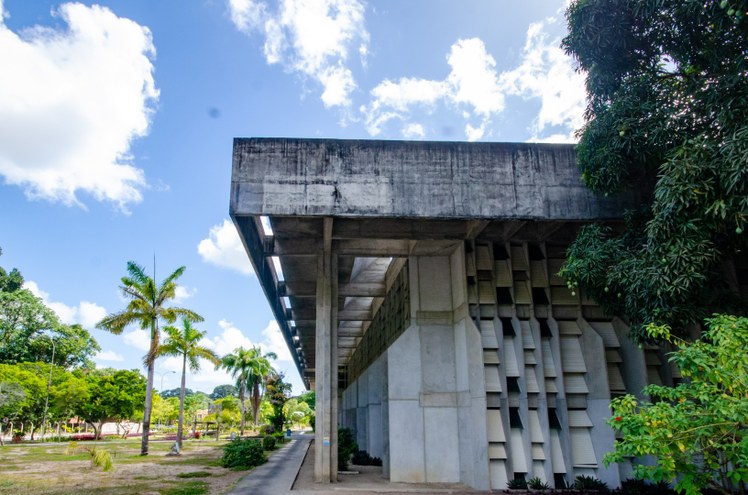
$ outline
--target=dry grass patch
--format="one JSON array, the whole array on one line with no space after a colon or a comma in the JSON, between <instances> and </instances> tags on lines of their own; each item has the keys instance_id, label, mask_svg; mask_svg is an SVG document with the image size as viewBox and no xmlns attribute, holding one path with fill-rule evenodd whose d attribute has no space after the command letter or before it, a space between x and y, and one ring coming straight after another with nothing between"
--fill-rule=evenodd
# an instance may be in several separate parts
<instances>
[{"instance_id":1,"label":"dry grass patch","mask_svg":"<svg viewBox=\"0 0 748 495\"><path fill-rule=\"evenodd\" d=\"M125 441L97 442L97 447L109 450L114 461L114 469L108 473L91 467L87 454L65 455L68 444L26 445L10 445L0 449L0 469L3 473L0 482L0 495L61 495L73 493L81 495L218 495L230 489L246 472L236 472L219 466L224 441L186 441L180 457L166 457L173 442L151 442L149 456L139 456L140 440L133 439ZM184 480L195 475L189 473L200 473L204 475L199 479Z\"/></svg>"}]
</instances>

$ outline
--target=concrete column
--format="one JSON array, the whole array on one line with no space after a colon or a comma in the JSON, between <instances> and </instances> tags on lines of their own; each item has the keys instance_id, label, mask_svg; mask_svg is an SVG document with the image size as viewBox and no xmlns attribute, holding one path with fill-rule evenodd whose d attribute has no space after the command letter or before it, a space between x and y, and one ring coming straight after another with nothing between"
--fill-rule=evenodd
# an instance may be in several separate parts
<instances>
[{"instance_id":1,"label":"concrete column","mask_svg":"<svg viewBox=\"0 0 748 495\"><path fill-rule=\"evenodd\" d=\"M485 388L484 383L481 340L477 329L469 322L465 282L464 253L461 248L450 256L410 257L409 264L411 312L411 325L387 351L388 408L389 440L390 480L402 482L461 482L482 490L489 489Z\"/></svg>"},{"instance_id":2,"label":"concrete column","mask_svg":"<svg viewBox=\"0 0 748 495\"><path fill-rule=\"evenodd\" d=\"M316 391L315 474L315 481L323 483L337 482L337 388L338 382L337 359L336 291L337 273L336 260L331 250L332 219L326 218L324 227L324 247L317 257L316 322L316 336L315 349L316 353L315 386Z\"/></svg>"}]
</instances>

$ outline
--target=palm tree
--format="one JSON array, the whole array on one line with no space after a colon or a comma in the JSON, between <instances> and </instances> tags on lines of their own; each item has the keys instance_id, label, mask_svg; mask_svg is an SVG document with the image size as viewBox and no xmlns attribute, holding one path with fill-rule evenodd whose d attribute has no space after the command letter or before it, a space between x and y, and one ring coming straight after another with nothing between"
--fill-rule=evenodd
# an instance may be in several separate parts
<instances>
[{"instance_id":1,"label":"palm tree","mask_svg":"<svg viewBox=\"0 0 748 495\"><path fill-rule=\"evenodd\" d=\"M237 380L237 387L239 391L240 409L240 436L244 436L245 420L245 404L247 380L252 365L253 355L253 349L246 349L241 346L221 358L221 363L216 367L221 367L230 373L232 377Z\"/></svg>"},{"instance_id":2,"label":"palm tree","mask_svg":"<svg viewBox=\"0 0 748 495\"><path fill-rule=\"evenodd\" d=\"M270 363L269 359L277 359L277 355L270 351L263 356L260 347L252 347L255 354L247 381L249 390L250 402L252 408L253 422L257 426L259 418L259 411L263 396L266 389L267 379L276 372Z\"/></svg>"},{"instance_id":3,"label":"palm tree","mask_svg":"<svg viewBox=\"0 0 748 495\"><path fill-rule=\"evenodd\" d=\"M148 437L150 430L150 421L152 405L154 366L159 346L159 319L171 324L180 316L194 322L202 321L203 317L188 309L165 306L168 301L175 298L176 281L184 272L186 268L182 266L178 268L157 285L154 279L147 275L144 268L132 261L128 261L127 266L128 276L122 277L120 289L129 302L123 311L109 315L96 324L97 328L119 335L129 325L138 323L142 329L150 331L150 349L143 359L147 370L147 378L141 447L141 455L148 455Z\"/></svg>"},{"instance_id":4,"label":"palm tree","mask_svg":"<svg viewBox=\"0 0 748 495\"><path fill-rule=\"evenodd\" d=\"M182 356L182 370L177 437L177 442L180 448L182 447L185 394L186 371L188 362L190 371L195 372L200 370L200 358L205 359L218 366L221 361L214 351L200 345L200 341L207 333L194 328L188 319L182 318L182 329L171 326L165 327L166 336L164 344L160 346L157 352L157 356Z\"/></svg>"},{"instance_id":5,"label":"palm tree","mask_svg":"<svg viewBox=\"0 0 748 495\"><path fill-rule=\"evenodd\" d=\"M220 367L226 369L237 382L239 393L241 415L240 428L240 435L244 435L245 421L245 399L249 390L254 423L257 424L258 415L265 379L273 369L267 358L276 358L275 353L269 353L263 356L259 347L255 346L250 349L246 349L242 347L237 348L231 353L222 358Z\"/></svg>"}]
</instances>

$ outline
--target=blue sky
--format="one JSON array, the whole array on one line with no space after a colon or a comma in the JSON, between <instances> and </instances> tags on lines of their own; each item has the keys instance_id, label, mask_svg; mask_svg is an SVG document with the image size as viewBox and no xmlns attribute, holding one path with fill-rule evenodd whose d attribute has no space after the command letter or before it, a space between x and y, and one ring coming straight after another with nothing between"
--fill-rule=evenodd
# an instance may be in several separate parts
<instances>
[{"instance_id":1,"label":"blue sky","mask_svg":"<svg viewBox=\"0 0 748 495\"><path fill-rule=\"evenodd\" d=\"M367 2L363 0L118 0L74 3L40 0L0 0L0 202L0 266L20 268L30 287L58 312L64 322L84 324L103 347L96 365L123 368L139 368L147 337L135 327L118 337L92 328L98 319L125 306L117 288L129 259L151 268L155 254L157 279L186 264L179 302L206 317L198 327L208 332L206 343L221 355L240 345L258 344L279 354L277 367L285 370L297 393L303 388L228 215L233 137L293 137L572 142L585 106L583 80L558 45L566 30L563 16L566 0L396 0ZM188 387L209 392L229 378L208 364L200 374L188 377ZM179 365L174 359L158 360L155 387L177 387Z\"/></svg>"}]
</instances>

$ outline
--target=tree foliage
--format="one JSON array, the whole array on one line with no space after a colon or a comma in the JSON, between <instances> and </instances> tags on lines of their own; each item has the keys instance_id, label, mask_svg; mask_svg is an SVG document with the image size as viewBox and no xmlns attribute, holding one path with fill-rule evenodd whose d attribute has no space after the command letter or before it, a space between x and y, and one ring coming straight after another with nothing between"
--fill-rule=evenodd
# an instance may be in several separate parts
<instances>
[{"instance_id":1,"label":"tree foliage","mask_svg":"<svg viewBox=\"0 0 748 495\"><path fill-rule=\"evenodd\" d=\"M748 318L720 315L706 321L708 329L700 340L691 344L671 336L669 327L652 325L647 328L654 338L671 341L679 347L668 359L678 366L685 380L676 387L650 385L644 390L655 402L640 401L630 395L614 399L611 405L613 416L607 423L622 435L613 452L605 455L605 463L618 462L630 457L654 456L656 464L639 464L634 467L637 478L676 483L675 488L690 495L697 494L705 488L713 488L726 493L745 493L748 486L748 337Z\"/></svg>"},{"instance_id":2,"label":"tree foliage","mask_svg":"<svg viewBox=\"0 0 748 495\"><path fill-rule=\"evenodd\" d=\"M739 288L734 262L744 263L748 246L744 232L748 218L748 6L747 0L576 0L567 11L569 34L562 43L585 74L589 102L576 156L587 186L605 195L629 191L640 199L641 209L628 215L625 232L612 232L596 225L583 230L570 250L562 273L573 288L581 287L607 309L629 319L634 337L644 337L643 327L650 322L670 324L675 332L700 321L715 309L745 310L735 295Z\"/></svg>"},{"instance_id":3,"label":"tree foliage","mask_svg":"<svg viewBox=\"0 0 748 495\"><path fill-rule=\"evenodd\" d=\"M137 412L142 410L145 397L146 379L136 370L116 370L109 368L89 372L85 376L88 387L88 398L80 403L75 411L78 416L93 426L97 437L101 435L101 426L106 422L116 421L133 418Z\"/></svg>"},{"instance_id":4,"label":"tree foliage","mask_svg":"<svg viewBox=\"0 0 748 495\"><path fill-rule=\"evenodd\" d=\"M20 272L15 268L9 273L0 267L0 362L11 364L24 362L51 361L52 355L52 338L55 344L55 364L64 368L79 367L93 367L92 357L100 350L99 345L87 330L78 325L63 325L52 309L46 306L41 299L23 286L24 280Z\"/></svg>"},{"instance_id":5,"label":"tree foliage","mask_svg":"<svg viewBox=\"0 0 748 495\"><path fill-rule=\"evenodd\" d=\"M219 399L230 396L238 396L238 390L236 386L231 384L222 384L224 385L219 385L214 388L213 392L209 395L210 399L214 400Z\"/></svg>"}]
</instances>

